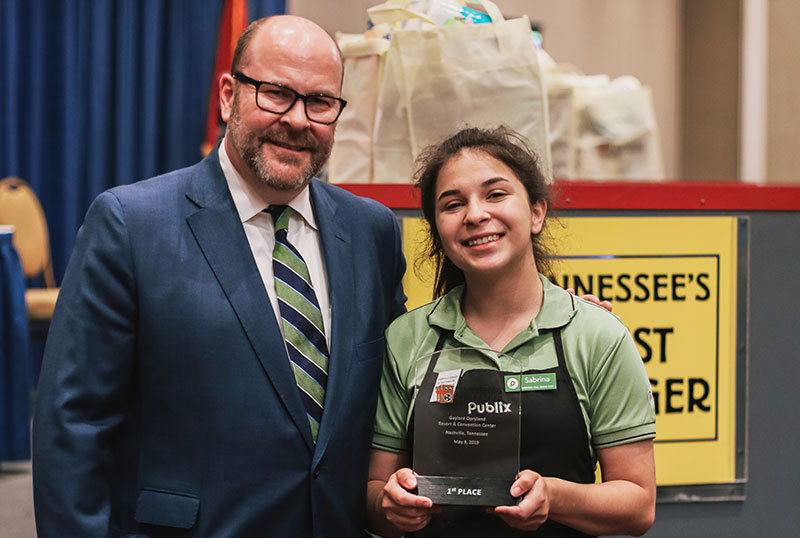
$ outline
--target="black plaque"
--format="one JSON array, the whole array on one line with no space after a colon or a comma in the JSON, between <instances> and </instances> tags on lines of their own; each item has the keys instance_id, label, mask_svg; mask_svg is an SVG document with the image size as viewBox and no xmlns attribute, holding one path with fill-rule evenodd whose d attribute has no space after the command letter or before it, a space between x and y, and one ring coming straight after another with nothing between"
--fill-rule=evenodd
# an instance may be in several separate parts
<instances>
[{"instance_id":1,"label":"black plaque","mask_svg":"<svg viewBox=\"0 0 800 538\"><path fill-rule=\"evenodd\" d=\"M508 491L519 470L521 398L519 388L521 367L515 358L484 349L456 348L433 353L417 360L415 370L417 384L414 407L413 468L417 474L418 494L431 498L435 504L497 506L517 503Z\"/></svg>"}]
</instances>

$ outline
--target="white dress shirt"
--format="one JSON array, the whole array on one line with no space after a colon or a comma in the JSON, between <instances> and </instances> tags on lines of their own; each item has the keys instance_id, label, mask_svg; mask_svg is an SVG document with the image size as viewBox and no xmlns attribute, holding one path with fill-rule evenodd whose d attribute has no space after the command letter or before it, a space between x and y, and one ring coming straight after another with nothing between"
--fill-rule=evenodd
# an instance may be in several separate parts
<instances>
[{"instance_id":1,"label":"white dress shirt","mask_svg":"<svg viewBox=\"0 0 800 538\"><path fill-rule=\"evenodd\" d=\"M220 164L242 224L254 258L277 319L281 319L275 286L272 262L272 253L275 242L274 224L271 215L262 211L270 205L257 192L248 185L236 170L227 155L223 139L218 152ZM328 281L324 263L321 239L311 204L309 187L305 187L288 205L294 210L291 215L287 235L289 241L301 254L308 268L314 290L321 309L326 339L330 350L331 314ZM283 335L283 326L279 324Z\"/></svg>"}]
</instances>

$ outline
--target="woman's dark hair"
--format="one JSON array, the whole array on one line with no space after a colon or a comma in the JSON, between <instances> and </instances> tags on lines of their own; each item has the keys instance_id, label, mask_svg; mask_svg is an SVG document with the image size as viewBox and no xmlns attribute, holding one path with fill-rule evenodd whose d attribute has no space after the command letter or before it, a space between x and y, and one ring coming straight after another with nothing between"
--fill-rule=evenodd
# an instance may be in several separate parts
<instances>
[{"instance_id":1,"label":"woman's dark hair","mask_svg":"<svg viewBox=\"0 0 800 538\"><path fill-rule=\"evenodd\" d=\"M543 200L549 205L551 200L547 181L538 164L538 159L523 136L507 127L502 126L492 129L466 128L441 143L427 147L416 160L415 187L419 189L423 214L429 228L427 251L428 260L422 259L417 262L433 261L435 273L434 298L439 297L466 281L463 272L444 255L435 220L436 186L440 170L450 160L465 150L481 151L503 163L511 169L524 186L531 203ZM551 256L539 233L531 236L532 247L538 271L547 276L551 274Z\"/></svg>"}]
</instances>

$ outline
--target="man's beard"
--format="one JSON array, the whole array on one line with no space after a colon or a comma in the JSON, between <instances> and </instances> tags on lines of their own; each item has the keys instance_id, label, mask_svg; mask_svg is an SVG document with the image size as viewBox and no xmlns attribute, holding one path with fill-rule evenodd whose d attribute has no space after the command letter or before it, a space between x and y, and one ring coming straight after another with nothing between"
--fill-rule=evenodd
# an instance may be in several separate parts
<instances>
[{"instance_id":1,"label":"man's beard","mask_svg":"<svg viewBox=\"0 0 800 538\"><path fill-rule=\"evenodd\" d=\"M240 154L245 163L259 180L266 185L279 191L294 191L303 188L321 170L331 153L332 143L320 144L309 132L296 133L279 123L275 123L265 132L260 135L254 132L245 130L241 125L238 103L238 96L234 96L231 113L226 131L226 136L230 136L234 146ZM310 162L296 177L286 178L281 178L274 172L273 165L265 157L261 150L262 146L273 142L308 148L311 154Z\"/></svg>"}]
</instances>

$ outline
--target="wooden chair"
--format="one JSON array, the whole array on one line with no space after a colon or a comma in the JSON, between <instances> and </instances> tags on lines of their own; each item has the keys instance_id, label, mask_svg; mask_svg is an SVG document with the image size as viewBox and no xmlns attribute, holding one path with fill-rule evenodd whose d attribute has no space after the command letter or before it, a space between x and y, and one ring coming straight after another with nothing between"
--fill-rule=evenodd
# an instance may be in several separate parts
<instances>
[{"instance_id":1,"label":"wooden chair","mask_svg":"<svg viewBox=\"0 0 800 538\"><path fill-rule=\"evenodd\" d=\"M15 226L15 231L13 241L19 255L25 277L32 278L42 276L45 288L28 288L25 293L25 297L29 321L49 321L52 317L59 290L56 286L53 273L48 229L43 209L35 193L24 180L14 177L6 177L0 181L0 224Z\"/></svg>"}]
</instances>

